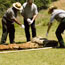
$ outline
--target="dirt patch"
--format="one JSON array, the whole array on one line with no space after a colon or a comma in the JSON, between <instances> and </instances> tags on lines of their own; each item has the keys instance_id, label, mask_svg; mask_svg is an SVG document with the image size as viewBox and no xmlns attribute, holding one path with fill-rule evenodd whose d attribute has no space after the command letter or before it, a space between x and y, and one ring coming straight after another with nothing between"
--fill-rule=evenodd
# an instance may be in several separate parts
<instances>
[{"instance_id":1,"label":"dirt patch","mask_svg":"<svg viewBox=\"0 0 65 65\"><path fill-rule=\"evenodd\" d=\"M65 10L65 0L60 0L53 2L51 5L57 6L58 8L63 9Z\"/></svg>"}]
</instances>

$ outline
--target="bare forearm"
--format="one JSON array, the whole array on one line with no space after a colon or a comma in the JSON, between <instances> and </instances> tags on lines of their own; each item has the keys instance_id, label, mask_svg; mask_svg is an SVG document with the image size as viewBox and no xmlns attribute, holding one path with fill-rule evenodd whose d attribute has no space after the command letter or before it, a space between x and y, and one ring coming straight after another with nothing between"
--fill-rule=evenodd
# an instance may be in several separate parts
<instances>
[{"instance_id":1,"label":"bare forearm","mask_svg":"<svg viewBox=\"0 0 65 65\"><path fill-rule=\"evenodd\" d=\"M16 21L14 22L21 26L22 25L16 18L12 20Z\"/></svg>"},{"instance_id":2,"label":"bare forearm","mask_svg":"<svg viewBox=\"0 0 65 65\"><path fill-rule=\"evenodd\" d=\"M49 23L47 31L48 34L52 25L52 23Z\"/></svg>"},{"instance_id":3,"label":"bare forearm","mask_svg":"<svg viewBox=\"0 0 65 65\"><path fill-rule=\"evenodd\" d=\"M34 21L36 19L37 15L34 15L32 20Z\"/></svg>"}]
</instances>

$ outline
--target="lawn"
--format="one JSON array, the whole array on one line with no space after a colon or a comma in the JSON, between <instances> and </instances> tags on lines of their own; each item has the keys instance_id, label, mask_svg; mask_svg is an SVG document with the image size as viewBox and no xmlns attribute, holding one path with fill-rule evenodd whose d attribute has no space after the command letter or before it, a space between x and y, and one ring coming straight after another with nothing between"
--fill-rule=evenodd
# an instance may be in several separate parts
<instances>
[{"instance_id":1,"label":"lawn","mask_svg":"<svg viewBox=\"0 0 65 65\"><path fill-rule=\"evenodd\" d=\"M49 49L43 50L45 49L41 50L29 51L23 51L12 53L10 53L0 54L0 65L65 65L65 49Z\"/></svg>"},{"instance_id":2,"label":"lawn","mask_svg":"<svg viewBox=\"0 0 65 65\"><path fill-rule=\"evenodd\" d=\"M59 49L53 48L51 49L46 49L38 50L28 51L24 51L9 53L0 53L0 65L65 65L65 49ZM40 37L46 38L50 40L57 40L55 33L57 27L59 23L55 22L52 27L52 28L49 33L48 37L46 37L46 33L48 25L47 27L47 25L49 21L50 17L50 14L49 16L47 12L49 11L45 10L41 10L38 15L37 19L36 20L36 26L37 36ZM26 42L26 37L25 36L24 29L23 29L16 24L15 25L15 30L16 28L15 36L15 40L17 43L21 43ZM0 27L0 38L1 40L2 31L1 24ZM23 22L23 20L21 16L19 16L18 19ZM65 33L64 32L64 35L63 33L62 35L65 42L65 35L64 37ZM8 37L6 43L10 44L9 43L9 39ZM1 23L1 18L0 20L0 25ZM63 10L65 8L64 6ZM54 3L55 5L55 2Z\"/></svg>"},{"instance_id":3,"label":"lawn","mask_svg":"<svg viewBox=\"0 0 65 65\"><path fill-rule=\"evenodd\" d=\"M0 56L0 65L65 65L65 49L47 49L45 50L44 48L43 50L39 50L27 51L23 51L11 53L1 53ZM37 19L36 20L36 25L37 35L38 37L42 37L44 38L47 36L45 36L47 29L48 25L47 27L47 23L49 22L49 14L48 16L47 11L43 10L41 11L40 12ZM15 30L16 28L15 36L15 40L17 43L21 43L26 42L25 33L24 34L24 29L23 29L16 24L15 25ZM57 40L56 36L55 35L55 31L58 25L57 21L55 24L54 22L54 26L53 24L51 31L50 29L50 32L48 36L47 39L56 40ZM0 37L1 39L2 30L0 27L1 31L0 29ZM6 42L9 43L9 39L8 37ZM63 38L65 38L64 35L63 33ZM41 16L41 19L38 17Z\"/></svg>"}]
</instances>

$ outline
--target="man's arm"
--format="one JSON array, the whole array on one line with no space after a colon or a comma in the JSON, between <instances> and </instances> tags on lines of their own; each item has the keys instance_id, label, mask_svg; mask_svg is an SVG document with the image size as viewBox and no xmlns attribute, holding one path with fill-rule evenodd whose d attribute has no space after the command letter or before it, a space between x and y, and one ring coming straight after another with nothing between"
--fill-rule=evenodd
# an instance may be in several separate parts
<instances>
[{"instance_id":1,"label":"man's arm","mask_svg":"<svg viewBox=\"0 0 65 65\"><path fill-rule=\"evenodd\" d=\"M16 18L12 20L16 22L14 23L16 23L22 27L23 28L24 28L26 27L22 24L21 24Z\"/></svg>"},{"instance_id":2,"label":"man's arm","mask_svg":"<svg viewBox=\"0 0 65 65\"><path fill-rule=\"evenodd\" d=\"M16 22L14 23L16 23L21 26L22 24L16 19L18 18L11 19Z\"/></svg>"},{"instance_id":3,"label":"man's arm","mask_svg":"<svg viewBox=\"0 0 65 65\"><path fill-rule=\"evenodd\" d=\"M47 31L46 36L47 37L52 25L52 23L49 23Z\"/></svg>"},{"instance_id":4,"label":"man's arm","mask_svg":"<svg viewBox=\"0 0 65 65\"><path fill-rule=\"evenodd\" d=\"M32 23L33 23L37 16L37 14L33 16L32 20L28 18L27 20L30 26Z\"/></svg>"},{"instance_id":5,"label":"man's arm","mask_svg":"<svg viewBox=\"0 0 65 65\"><path fill-rule=\"evenodd\" d=\"M34 15L32 20L34 21L36 18L38 14L38 10L36 5L35 4Z\"/></svg>"},{"instance_id":6,"label":"man's arm","mask_svg":"<svg viewBox=\"0 0 65 65\"><path fill-rule=\"evenodd\" d=\"M52 24L52 23L49 23L47 31L48 34L51 28Z\"/></svg>"},{"instance_id":7,"label":"man's arm","mask_svg":"<svg viewBox=\"0 0 65 65\"><path fill-rule=\"evenodd\" d=\"M37 14L35 15L34 15L32 20L33 22L36 18L38 14Z\"/></svg>"},{"instance_id":8,"label":"man's arm","mask_svg":"<svg viewBox=\"0 0 65 65\"><path fill-rule=\"evenodd\" d=\"M6 12L8 13L8 17L13 21L19 25L21 26L22 25L17 19L14 15L13 11L8 10L10 11Z\"/></svg>"},{"instance_id":9,"label":"man's arm","mask_svg":"<svg viewBox=\"0 0 65 65\"><path fill-rule=\"evenodd\" d=\"M46 36L48 36L48 34L51 28L52 24L54 20L54 17L56 16L51 16L51 17L48 27L47 31Z\"/></svg>"}]
</instances>

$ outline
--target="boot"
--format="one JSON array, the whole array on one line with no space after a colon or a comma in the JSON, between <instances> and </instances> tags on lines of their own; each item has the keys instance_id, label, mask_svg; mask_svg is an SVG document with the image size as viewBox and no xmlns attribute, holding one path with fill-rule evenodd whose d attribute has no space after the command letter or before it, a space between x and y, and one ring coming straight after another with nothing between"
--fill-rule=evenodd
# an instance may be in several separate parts
<instances>
[{"instance_id":1,"label":"boot","mask_svg":"<svg viewBox=\"0 0 65 65\"><path fill-rule=\"evenodd\" d=\"M60 43L60 48L65 48L65 44L63 40L62 40L58 43Z\"/></svg>"}]
</instances>

